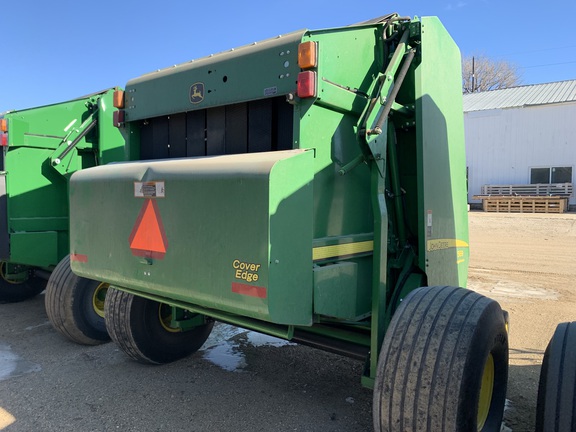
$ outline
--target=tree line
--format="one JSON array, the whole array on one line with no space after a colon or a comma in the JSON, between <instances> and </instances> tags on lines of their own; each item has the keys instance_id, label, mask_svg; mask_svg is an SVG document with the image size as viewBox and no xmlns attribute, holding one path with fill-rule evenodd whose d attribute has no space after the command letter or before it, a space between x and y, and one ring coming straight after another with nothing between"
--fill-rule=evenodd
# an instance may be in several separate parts
<instances>
[{"instance_id":1,"label":"tree line","mask_svg":"<svg viewBox=\"0 0 576 432\"><path fill-rule=\"evenodd\" d=\"M507 88L519 85L521 81L517 66L510 62L503 60L494 60L482 54L477 54L463 57L462 64L462 89L464 94Z\"/></svg>"}]
</instances>

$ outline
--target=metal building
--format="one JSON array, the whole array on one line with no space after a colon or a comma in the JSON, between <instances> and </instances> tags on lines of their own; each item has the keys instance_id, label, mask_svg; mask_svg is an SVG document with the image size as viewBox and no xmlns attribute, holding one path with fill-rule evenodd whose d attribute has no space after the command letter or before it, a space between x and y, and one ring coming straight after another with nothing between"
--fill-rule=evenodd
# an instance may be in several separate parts
<instances>
[{"instance_id":1,"label":"metal building","mask_svg":"<svg viewBox=\"0 0 576 432\"><path fill-rule=\"evenodd\" d=\"M468 201L473 205L481 201L471 199L475 195L481 194L482 185L525 185L537 183L574 183L576 171L576 80L570 80L543 84L529 85L464 95L464 110L468 179ZM568 203L572 207L576 205L576 196L571 196Z\"/></svg>"}]
</instances>

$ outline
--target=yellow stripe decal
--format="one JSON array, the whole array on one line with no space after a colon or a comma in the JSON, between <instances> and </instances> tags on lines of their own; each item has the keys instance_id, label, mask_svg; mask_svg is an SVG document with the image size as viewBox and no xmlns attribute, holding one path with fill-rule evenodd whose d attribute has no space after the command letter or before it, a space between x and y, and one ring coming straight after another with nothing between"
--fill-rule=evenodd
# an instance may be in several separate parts
<instances>
[{"instance_id":1,"label":"yellow stripe decal","mask_svg":"<svg viewBox=\"0 0 576 432\"><path fill-rule=\"evenodd\" d=\"M469 246L467 242L457 239L436 239L432 240L427 240L427 250L428 252L447 249L452 248L468 248Z\"/></svg>"},{"instance_id":2,"label":"yellow stripe decal","mask_svg":"<svg viewBox=\"0 0 576 432\"><path fill-rule=\"evenodd\" d=\"M317 247L313 248L313 261L342 256L346 256L369 252L373 252L373 240L358 242Z\"/></svg>"}]
</instances>

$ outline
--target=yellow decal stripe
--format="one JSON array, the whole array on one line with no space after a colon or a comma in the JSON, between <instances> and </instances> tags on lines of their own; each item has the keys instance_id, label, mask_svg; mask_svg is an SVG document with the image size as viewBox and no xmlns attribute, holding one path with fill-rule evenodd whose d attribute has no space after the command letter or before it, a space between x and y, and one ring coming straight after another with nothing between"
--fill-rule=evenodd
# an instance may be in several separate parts
<instances>
[{"instance_id":1,"label":"yellow decal stripe","mask_svg":"<svg viewBox=\"0 0 576 432\"><path fill-rule=\"evenodd\" d=\"M432 240L427 240L427 250L428 252L447 249L452 248L468 248L469 244L463 240L455 239L436 239Z\"/></svg>"},{"instance_id":2,"label":"yellow decal stripe","mask_svg":"<svg viewBox=\"0 0 576 432\"><path fill-rule=\"evenodd\" d=\"M367 241L350 243L317 247L313 248L313 261L342 256L346 256L369 252L373 252L373 240Z\"/></svg>"}]
</instances>

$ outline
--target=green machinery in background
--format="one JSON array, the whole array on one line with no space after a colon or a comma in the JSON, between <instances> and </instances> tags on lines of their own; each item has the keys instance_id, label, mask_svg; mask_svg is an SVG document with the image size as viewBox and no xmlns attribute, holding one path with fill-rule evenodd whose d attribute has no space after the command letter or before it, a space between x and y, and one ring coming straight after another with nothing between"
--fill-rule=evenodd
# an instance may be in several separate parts
<instances>
[{"instance_id":1,"label":"green machinery in background","mask_svg":"<svg viewBox=\"0 0 576 432\"><path fill-rule=\"evenodd\" d=\"M166 363L192 353L202 345L217 320L364 360L363 384L374 389L374 426L376 430L499 431L504 407L508 369L508 340L504 314L496 302L463 288L467 280L468 244L464 140L459 50L436 17L409 19L393 14L353 26L315 31L299 31L145 75L128 82L115 119L141 160L96 167L74 173L70 182L71 240L71 267L78 276L110 283L105 305L106 325L112 339L132 358L145 363Z\"/></svg>"},{"instance_id":2,"label":"green machinery in background","mask_svg":"<svg viewBox=\"0 0 576 432\"><path fill-rule=\"evenodd\" d=\"M82 311L80 321L87 321L83 327L98 340L108 339L103 318L103 298L106 286L74 276L69 269L69 224L68 184L70 176L78 170L114 161L127 159L122 133L113 126L113 104L114 88L73 100L51 105L5 113L0 121L2 143L0 182L0 302L11 302L20 301L40 293L46 286L52 271L61 260L69 276L63 284ZM76 286L89 287L94 294L98 286L100 301L89 296L84 299L85 305L78 304L80 299L73 294ZM78 342L93 342L80 338ZM101 308L88 311L99 304Z\"/></svg>"}]
</instances>

